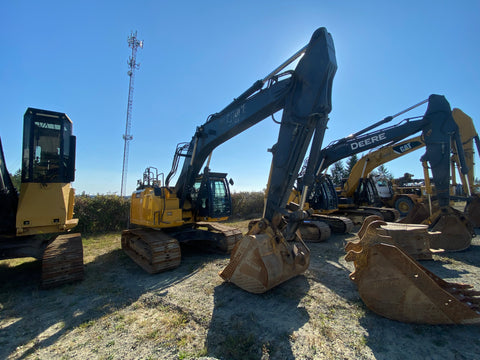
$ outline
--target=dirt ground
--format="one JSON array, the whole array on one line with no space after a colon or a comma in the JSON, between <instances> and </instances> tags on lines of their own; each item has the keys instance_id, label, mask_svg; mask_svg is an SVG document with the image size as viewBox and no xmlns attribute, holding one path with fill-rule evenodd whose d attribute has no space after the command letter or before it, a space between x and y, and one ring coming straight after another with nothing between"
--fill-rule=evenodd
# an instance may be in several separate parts
<instances>
[{"instance_id":1,"label":"dirt ground","mask_svg":"<svg viewBox=\"0 0 480 360\"><path fill-rule=\"evenodd\" d=\"M327 242L310 244L311 264L307 272L261 295L250 294L224 281L216 274L228 264L229 256L184 251L180 267L174 270L150 276L130 260L121 250L119 233L107 236L84 239L85 257L85 281L51 290L38 289L40 264L35 261L0 261L0 359L308 359L475 359L480 357L480 326L432 326L401 323L377 316L364 305L348 275L353 269L352 263L345 262L343 248L347 240L355 239L355 234L332 236ZM446 280L469 283L480 291L480 231L468 250L435 257L435 261L421 263Z\"/></svg>"}]
</instances>

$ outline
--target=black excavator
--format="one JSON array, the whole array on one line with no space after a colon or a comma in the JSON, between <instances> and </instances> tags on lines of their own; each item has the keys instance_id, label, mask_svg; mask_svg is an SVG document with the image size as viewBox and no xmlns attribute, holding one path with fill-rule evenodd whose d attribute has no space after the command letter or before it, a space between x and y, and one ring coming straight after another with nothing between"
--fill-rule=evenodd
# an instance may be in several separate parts
<instances>
[{"instance_id":1,"label":"black excavator","mask_svg":"<svg viewBox=\"0 0 480 360\"><path fill-rule=\"evenodd\" d=\"M131 258L147 271L153 273L173 268L179 265L181 257L180 242L212 243L224 251L230 251L235 246L230 264L221 273L222 277L251 292L263 292L304 271L309 266L309 250L302 241L295 241L298 222L310 214L303 211L287 211L286 207L290 192L296 179L311 140L320 148L331 108L331 93L333 78L337 68L333 40L325 28L320 28L314 32L308 44L264 78L256 82L221 111L210 115L205 123L197 128L190 142L178 145L171 172L165 178L152 168L148 168L136 191L132 195L130 217L131 227L122 233L122 247ZM263 219L243 238L240 232L217 222L227 218L231 211L230 193L225 173L212 173L207 162L202 174L202 168L214 149L225 142L280 110L283 110L277 143L271 148L272 160ZM175 186L169 185L183 157L183 164ZM281 71L300 57L294 70Z\"/></svg>"},{"instance_id":2,"label":"black excavator","mask_svg":"<svg viewBox=\"0 0 480 360\"><path fill-rule=\"evenodd\" d=\"M323 172L332 164L341 159L386 144L394 144L414 134L421 132L426 151L420 160L429 164L431 169L437 193L439 211L431 225L431 231L442 231L442 236L431 247L449 250L462 250L470 246L471 240L474 235L473 226L467 218L450 207L450 158L453 150L457 151L462 174L468 174L468 167L466 163L459 128L452 115L450 105L443 95L430 95L428 99L397 114L386 118L364 129L346 137L333 142L316 154L317 158L309 162L304 177L308 183L312 183L308 178L319 178ZM390 121L395 117L408 111L428 101L427 110L423 116L405 119L393 126L370 131ZM342 202L340 197L339 213L342 214ZM352 198L344 200L352 202ZM316 204L310 204L314 209Z\"/></svg>"}]
</instances>

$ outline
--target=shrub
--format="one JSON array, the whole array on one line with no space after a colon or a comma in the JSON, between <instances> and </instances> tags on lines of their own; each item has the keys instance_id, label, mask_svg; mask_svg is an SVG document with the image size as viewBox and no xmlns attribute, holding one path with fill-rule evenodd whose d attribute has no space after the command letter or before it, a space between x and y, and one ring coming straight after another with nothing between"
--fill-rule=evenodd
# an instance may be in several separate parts
<instances>
[{"instance_id":1,"label":"shrub","mask_svg":"<svg viewBox=\"0 0 480 360\"><path fill-rule=\"evenodd\" d=\"M83 195L77 196L75 200L74 217L79 219L79 223L74 231L77 231L83 234L91 234L108 232L113 231L120 231L127 228L128 224L130 199L126 199L122 197L114 195L99 195L92 197Z\"/></svg>"},{"instance_id":2,"label":"shrub","mask_svg":"<svg viewBox=\"0 0 480 360\"><path fill-rule=\"evenodd\" d=\"M237 193L232 193L232 209L233 217L238 218L245 219L249 219L261 217L263 213L264 203L264 192L239 192Z\"/></svg>"},{"instance_id":3,"label":"shrub","mask_svg":"<svg viewBox=\"0 0 480 360\"><path fill-rule=\"evenodd\" d=\"M73 230L86 235L118 231L128 228L130 200L116 195L99 195L95 196L79 195L75 199L74 217L79 219L79 225ZM240 192L232 194L232 217L239 219L249 219L261 217L264 205L264 192Z\"/></svg>"}]
</instances>

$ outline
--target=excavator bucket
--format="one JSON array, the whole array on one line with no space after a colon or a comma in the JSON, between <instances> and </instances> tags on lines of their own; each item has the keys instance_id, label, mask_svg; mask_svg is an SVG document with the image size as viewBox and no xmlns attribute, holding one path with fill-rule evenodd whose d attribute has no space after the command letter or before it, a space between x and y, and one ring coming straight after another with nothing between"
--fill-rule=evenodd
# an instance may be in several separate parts
<instances>
[{"instance_id":1,"label":"excavator bucket","mask_svg":"<svg viewBox=\"0 0 480 360\"><path fill-rule=\"evenodd\" d=\"M382 243L371 244L365 243L360 250L350 250L344 259L354 262L355 270L350 275L350 279L357 284L360 296L367 307L376 313L387 318L399 321L426 324L480 324L480 291L474 291L470 285L446 282L422 266L410 256L395 246Z\"/></svg>"},{"instance_id":2,"label":"excavator bucket","mask_svg":"<svg viewBox=\"0 0 480 360\"><path fill-rule=\"evenodd\" d=\"M260 226L256 225L253 229L238 242L232 252L229 264L219 274L224 280L229 281L241 288L252 293L263 293L283 282L302 273L308 268L310 260L310 251L303 241L286 242L282 235L268 227L260 232L256 232Z\"/></svg>"},{"instance_id":3,"label":"excavator bucket","mask_svg":"<svg viewBox=\"0 0 480 360\"><path fill-rule=\"evenodd\" d=\"M469 219L474 227L480 227L480 195L476 194L472 196L472 197L467 203L465 207L464 213Z\"/></svg>"},{"instance_id":4,"label":"excavator bucket","mask_svg":"<svg viewBox=\"0 0 480 360\"><path fill-rule=\"evenodd\" d=\"M472 237L475 236L473 225L465 215L459 211L452 208L449 208L447 212L439 212L431 218L434 218L430 227L432 231L438 231L442 234L435 241L431 241L432 248L437 249L443 249L446 251L459 251L467 249L471 244Z\"/></svg>"},{"instance_id":5,"label":"excavator bucket","mask_svg":"<svg viewBox=\"0 0 480 360\"><path fill-rule=\"evenodd\" d=\"M412 224L419 224L429 218L430 214L428 207L423 203L421 202L416 202L412 209L408 212L407 216L400 220L399 222L403 223Z\"/></svg>"},{"instance_id":6,"label":"excavator bucket","mask_svg":"<svg viewBox=\"0 0 480 360\"><path fill-rule=\"evenodd\" d=\"M477 204L473 204L468 214L466 210L465 214L451 207L443 210L438 209L438 206L434 206L433 215L430 216L428 208L423 203L417 203L410 213L403 219L399 222L407 224L429 224L431 231L437 232L441 232L441 235L431 242L431 247L435 249L443 249L446 251L459 251L467 249L471 244L472 237L475 236L474 225L470 215L473 211L473 218L479 214L480 208L480 199Z\"/></svg>"},{"instance_id":7,"label":"excavator bucket","mask_svg":"<svg viewBox=\"0 0 480 360\"><path fill-rule=\"evenodd\" d=\"M386 222L380 219L376 216L371 216L366 218L358 234L359 240L353 241L348 243L345 248L346 251L360 251L365 246L370 246L377 243L384 243L396 246L417 260L431 260L434 253L442 252L442 250L434 250L430 248L430 242L435 240L441 235L440 232L430 232L427 225L417 224L406 224Z\"/></svg>"}]
</instances>

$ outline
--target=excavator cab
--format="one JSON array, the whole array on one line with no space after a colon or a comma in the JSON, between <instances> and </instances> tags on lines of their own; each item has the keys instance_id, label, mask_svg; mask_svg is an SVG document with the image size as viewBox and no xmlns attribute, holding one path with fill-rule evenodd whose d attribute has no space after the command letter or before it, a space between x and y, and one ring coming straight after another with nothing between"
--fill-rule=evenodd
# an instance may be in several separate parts
<instances>
[{"instance_id":1,"label":"excavator cab","mask_svg":"<svg viewBox=\"0 0 480 360\"><path fill-rule=\"evenodd\" d=\"M72 134L72 122L66 114L52 111L28 108L24 115L24 124L20 196L13 185L6 167L3 151L0 151L0 192L2 221L0 223L0 259L31 257L42 260L42 287L47 288L83 279L83 247L80 233L66 233L78 224L78 219L73 219L74 191L70 184L74 179L76 138Z\"/></svg>"},{"instance_id":2,"label":"excavator cab","mask_svg":"<svg viewBox=\"0 0 480 360\"><path fill-rule=\"evenodd\" d=\"M359 185L354 194L354 200L355 204L379 206L383 206L381 201L377 190L374 183L370 177L360 179Z\"/></svg>"},{"instance_id":3,"label":"excavator cab","mask_svg":"<svg viewBox=\"0 0 480 360\"><path fill-rule=\"evenodd\" d=\"M30 108L28 108L25 115L24 120L23 155L22 172L22 183L65 183L74 181L74 170L76 138L72 134L72 121L64 114Z\"/></svg>"},{"instance_id":4,"label":"excavator cab","mask_svg":"<svg viewBox=\"0 0 480 360\"><path fill-rule=\"evenodd\" d=\"M195 205L196 215L197 220L201 219L205 221L220 221L225 220L232 214L231 196L228 182L226 178L227 173L217 173L209 172L207 168L206 171L197 178L192 191L192 200Z\"/></svg>"},{"instance_id":5,"label":"excavator cab","mask_svg":"<svg viewBox=\"0 0 480 360\"><path fill-rule=\"evenodd\" d=\"M17 235L30 235L42 233L51 233L63 231L73 228L78 223L78 219L73 219L74 192L69 183L74 181L76 137L72 135L72 122L66 114L51 111L28 108L24 116L24 125L21 187L16 220Z\"/></svg>"},{"instance_id":6,"label":"excavator cab","mask_svg":"<svg viewBox=\"0 0 480 360\"><path fill-rule=\"evenodd\" d=\"M309 205L312 208L316 210L336 210L338 207L338 199L335 188L330 176L326 175L323 175L316 179L313 188L308 199Z\"/></svg>"}]
</instances>

